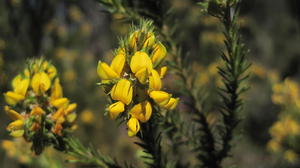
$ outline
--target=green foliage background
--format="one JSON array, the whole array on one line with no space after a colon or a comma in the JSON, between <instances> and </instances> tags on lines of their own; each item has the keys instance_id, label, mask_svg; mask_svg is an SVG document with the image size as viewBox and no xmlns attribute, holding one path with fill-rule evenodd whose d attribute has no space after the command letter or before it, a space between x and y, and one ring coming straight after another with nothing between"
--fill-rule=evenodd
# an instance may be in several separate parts
<instances>
[{"instance_id":1,"label":"green foliage background","mask_svg":"<svg viewBox=\"0 0 300 168\"><path fill-rule=\"evenodd\" d=\"M111 15L96 1L88 0L84 1L68 0L61 1L55 0L44 3L34 0L29 3L23 0L6 0L0 2L0 88L2 93L9 89L11 79L22 69L26 59L43 56L47 59L51 60L58 69L65 94L73 101L78 103L78 130L74 134L87 144L93 144L104 153L116 157L120 163L126 162L139 164L137 157L142 154L141 149L131 143L135 140L127 137L125 126L118 128L117 123L103 116L106 102L104 92L95 84L99 81L96 72L97 63L99 59L107 61L112 59L111 51L118 46L118 37L126 34L129 30L130 23L124 21L124 14L120 13ZM296 0L243 0L240 13L241 32L243 41L250 50L248 58L255 64L261 65L266 69L277 74L281 80L288 77L300 83L300 3ZM254 74L249 84L251 88L244 97L246 103L243 114L239 114L243 120L238 129L234 144L233 157L226 160L225 164L232 164L242 168L261 167L296 167L300 164L288 164L281 158L268 152L265 147L270 137L268 130L272 124L277 118L280 108L271 101L272 88L264 77L260 78ZM200 9L193 0L169 0L166 7L161 10L169 10L172 6L173 21L178 27L176 31L176 42L182 45L182 53L184 53L184 67L194 72L190 76L196 76L201 84L202 76L208 75L209 80L214 78L202 70L218 60L223 44L222 28L219 22L212 18L201 14ZM207 111L215 111L214 103L218 100L217 93L209 95L205 86L199 97L205 100ZM0 167L8 168L23 167L13 158L8 158L4 150L0 148ZM5 129L9 120L2 109L0 115L0 140L11 139ZM165 86L175 95L181 95L173 83L174 77L171 73L165 82ZM58 161L65 165L61 167L82 167L77 165L63 163L62 157L56 157ZM155 4L153 9L159 17L161 11L155 9ZM188 149L184 149L187 155L192 155ZM2 97L0 97L1 106L5 105ZM153 5L155 1L144 0ZM182 101L188 101L186 97L182 97ZM186 108L183 103L178 108ZM189 109L184 109L184 112L189 112ZM215 90L214 86L208 90ZM157 16L149 16L155 19ZM54 158L55 154L49 156ZM161 24L158 19L157 24Z\"/></svg>"}]
</instances>

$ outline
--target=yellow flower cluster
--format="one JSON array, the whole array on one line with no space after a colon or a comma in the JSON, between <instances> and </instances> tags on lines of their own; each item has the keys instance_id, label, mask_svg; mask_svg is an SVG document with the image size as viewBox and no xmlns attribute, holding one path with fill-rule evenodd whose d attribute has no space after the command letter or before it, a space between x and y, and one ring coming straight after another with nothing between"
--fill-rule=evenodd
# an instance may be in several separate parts
<instances>
[{"instance_id":1,"label":"yellow flower cluster","mask_svg":"<svg viewBox=\"0 0 300 168\"><path fill-rule=\"evenodd\" d=\"M140 131L140 123L146 123L151 118L154 104L166 109L174 109L178 102L179 98L173 98L172 95L162 90L162 79L167 71L167 67L162 65L162 63L167 54L167 51L164 45L156 38L154 33L151 29L151 25L146 24L132 31L128 39L124 40L120 48L116 50L114 57L110 65L104 62L99 61L97 69L97 72L101 80L101 84L104 86L105 92L109 94L112 101L112 104L108 108L109 116L113 119L117 118L122 113L128 121L127 123L129 136L134 136Z\"/></svg>"},{"instance_id":2,"label":"yellow flower cluster","mask_svg":"<svg viewBox=\"0 0 300 168\"><path fill-rule=\"evenodd\" d=\"M299 117L300 106L300 102L299 85L294 81L290 79L285 79L284 81L279 83L275 83L272 88L273 92L272 99L273 103L282 106L282 111L279 116L279 120L274 123L269 130L271 136L271 140L268 142L267 147L271 152L278 153L283 153L285 159L289 162L295 162L298 157L294 149L299 146L298 141L294 141L300 137L300 123L298 119Z\"/></svg>"},{"instance_id":3,"label":"yellow flower cluster","mask_svg":"<svg viewBox=\"0 0 300 168\"><path fill-rule=\"evenodd\" d=\"M58 77L56 68L50 63L41 59L30 61L24 71L15 77L12 81L12 90L4 93L4 96L7 104L4 108L6 113L13 120L7 127L8 132L9 130L11 136L18 137L23 137L28 141L35 141L39 139L49 142L47 138L60 137L64 135L69 130L75 127L74 122L76 118L75 110L77 105L74 103L70 104L69 100L63 96L63 90Z\"/></svg>"}]
</instances>

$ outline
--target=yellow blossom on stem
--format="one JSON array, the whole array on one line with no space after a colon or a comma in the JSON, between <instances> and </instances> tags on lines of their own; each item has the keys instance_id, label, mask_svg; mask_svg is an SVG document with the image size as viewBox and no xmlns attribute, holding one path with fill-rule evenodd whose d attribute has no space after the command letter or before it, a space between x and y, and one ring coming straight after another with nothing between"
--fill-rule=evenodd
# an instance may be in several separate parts
<instances>
[{"instance_id":1,"label":"yellow blossom on stem","mask_svg":"<svg viewBox=\"0 0 300 168\"><path fill-rule=\"evenodd\" d=\"M113 87L110 94L111 94L111 98L114 100L117 100L122 102L126 104L127 105L129 105L132 100L133 88L130 82L126 79L122 79L118 81Z\"/></svg>"},{"instance_id":2,"label":"yellow blossom on stem","mask_svg":"<svg viewBox=\"0 0 300 168\"><path fill-rule=\"evenodd\" d=\"M166 56L167 55L167 51L164 45L160 42L158 42L158 43L154 45L154 49L152 54L151 57L152 62L154 66L155 67L161 63Z\"/></svg>"},{"instance_id":3,"label":"yellow blossom on stem","mask_svg":"<svg viewBox=\"0 0 300 168\"><path fill-rule=\"evenodd\" d=\"M162 66L164 67L160 67L158 70L158 71L160 78L164 78L164 77L166 73L168 68L166 67L168 66Z\"/></svg>"},{"instance_id":4,"label":"yellow blossom on stem","mask_svg":"<svg viewBox=\"0 0 300 168\"><path fill-rule=\"evenodd\" d=\"M61 98L57 99L51 102L52 105L58 108L64 107L68 105L69 104L69 100L66 98Z\"/></svg>"},{"instance_id":5,"label":"yellow blossom on stem","mask_svg":"<svg viewBox=\"0 0 300 168\"><path fill-rule=\"evenodd\" d=\"M136 52L132 57L130 63L130 67L132 72L135 73L136 73L143 68L145 68L150 72L152 69L153 68L151 60L149 57L147 53L140 51Z\"/></svg>"},{"instance_id":6,"label":"yellow blossom on stem","mask_svg":"<svg viewBox=\"0 0 300 168\"><path fill-rule=\"evenodd\" d=\"M118 115L122 112L124 112L125 108L125 106L123 102L119 101L118 102L111 104L108 108L110 118L113 119L117 118Z\"/></svg>"},{"instance_id":7,"label":"yellow blossom on stem","mask_svg":"<svg viewBox=\"0 0 300 168\"><path fill-rule=\"evenodd\" d=\"M116 55L112 61L111 65L110 66L112 70L114 70L118 76L119 78L123 70L125 63L126 60L125 53L120 52L120 53Z\"/></svg>"},{"instance_id":8,"label":"yellow blossom on stem","mask_svg":"<svg viewBox=\"0 0 300 168\"><path fill-rule=\"evenodd\" d=\"M157 71L153 69L151 72L151 75L149 77L149 89L152 90L160 90L162 86L162 83L159 75Z\"/></svg>"},{"instance_id":9,"label":"yellow blossom on stem","mask_svg":"<svg viewBox=\"0 0 300 168\"><path fill-rule=\"evenodd\" d=\"M140 129L140 125L138 119L137 119L133 117L132 117L128 120L127 124L128 130L128 136L132 137L133 136L134 136L138 133Z\"/></svg>"},{"instance_id":10,"label":"yellow blossom on stem","mask_svg":"<svg viewBox=\"0 0 300 168\"><path fill-rule=\"evenodd\" d=\"M44 72L37 72L33 77L32 79L31 86L34 92L38 95L40 95L44 93L50 88L51 84L51 82L49 76Z\"/></svg>"},{"instance_id":11,"label":"yellow blossom on stem","mask_svg":"<svg viewBox=\"0 0 300 168\"><path fill-rule=\"evenodd\" d=\"M137 104L131 109L129 113L135 118L136 118L140 121L144 123L148 121L150 118L152 114L152 107L149 101L144 101L144 102Z\"/></svg>"},{"instance_id":12,"label":"yellow blossom on stem","mask_svg":"<svg viewBox=\"0 0 300 168\"><path fill-rule=\"evenodd\" d=\"M32 115L38 115L39 116L45 114L45 111L41 108L38 106L34 106L36 107L33 107L30 113Z\"/></svg>"},{"instance_id":13,"label":"yellow blossom on stem","mask_svg":"<svg viewBox=\"0 0 300 168\"><path fill-rule=\"evenodd\" d=\"M103 80L109 80L119 78L119 75L109 66L105 63L100 61L98 63L97 72L99 77Z\"/></svg>"},{"instance_id":14,"label":"yellow blossom on stem","mask_svg":"<svg viewBox=\"0 0 300 168\"><path fill-rule=\"evenodd\" d=\"M14 110L9 107L10 106L5 106L4 109L7 115L13 120L19 120L23 119L23 116Z\"/></svg>"},{"instance_id":15,"label":"yellow blossom on stem","mask_svg":"<svg viewBox=\"0 0 300 168\"><path fill-rule=\"evenodd\" d=\"M170 98L169 102L165 105L163 107L167 109L171 110L175 109L178 103L179 99L180 98Z\"/></svg>"},{"instance_id":16,"label":"yellow blossom on stem","mask_svg":"<svg viewBox=\"0 0 300 168\"><path fill-rule=\"evenodd\" d=\"M148 32L145 38L145 41L142 47L144 50L144 48L148 48L152 47L155 41L155 37L153 33L154 32Z\"/></svg>"},{"instance_id":17,"label":"yellow blossom on stem","mask_svg":"<svg viewBox=\"0 0 300 168\"><path fill-rule=\"evenodd\" d=\"M163 107L164 106L168 103L171 97L171 95L166 92L162 91L151 91L149 95L158 105Z\"/></svg>"},{"instance_id":18,"label":"yellow blossom on stem","mask_svg":"<svg viewBox=\"0 0 300 168\"><path fill-rule=\"evenodd\" d=\"M4 93L4 97L7 104L14 106L15 105L19 102L23 100L24 100L25 97L22 95L11 91L7 91L9 92Z\"/></svg>"}]
</instances>

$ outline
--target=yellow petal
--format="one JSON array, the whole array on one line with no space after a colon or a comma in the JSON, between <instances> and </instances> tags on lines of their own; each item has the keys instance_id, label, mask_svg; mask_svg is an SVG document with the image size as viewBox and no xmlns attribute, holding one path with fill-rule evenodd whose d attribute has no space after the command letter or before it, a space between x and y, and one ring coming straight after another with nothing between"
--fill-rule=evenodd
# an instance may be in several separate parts
<instances>
[{"instance_id":1,"label":"yellow petal","mask_svg":"<svg viewBox=\"0 0 300 168\"><path fill-rule=\"evenodd\" d=\"M111 96L113 100L116 100L121 101L127 105L130 104L130 103L132 99L133 89L131 85L130 81L129 81L125 79L120 79L113 87L111 91Z\"/></svg>"},{"instance_id":2,"label":"yellow petal","mask_svg":"<svg viewBox=\"0 0 300 168\"><path fill-rule=\"evenodd\" d=\"M24 100L25 97L22 95L18 94L14 92L9 91L5 93L4 94L5 100L7 104L14 106L15 105L19 102L23 100Z\"/></svg>"},{"instance_id":3,"label":"yellow petal","mask_svg":"<svg viewBox=\"0 0 300 168\"><path fill-rule=\"evenodd\" d=\"M103 80L109 80L119 78L118 74L110 67L105 63L100 61L98 63L97 70L98 76Z\"/></svg>"},{"instance_id":4,"label":"yellow petal","mask_svg":"<svg viewBox=\"0 0 300 168\"><path fill-rule=\"evenodd\" d=\"M111 65L111 69L112 69L116 72L118 76L120 76L125 64L125 60L126 60L125 54L117 54L112 61Z\"/></svg>"},{"instance_id":5,"label":"yellow petal","mask_svg":"<svg viewBox=\"0 0 300 168\"><path fill-rule=\"evenodd\" d=\"M148 76L148 73L146 68L143 68L141 69L135 73L136 78L137 78L140 83L145 84L147 80Z\"/></svg>"},{"instance_id":6,"label":"yellow petal","mask_svg":"<svg viewBox=\"0 0 300 168\"><path fill-rule=\"evenodd\" d=\"M142 69L143 68L148 68L146 69L150 72L151 71L153 66L152 65L151 59L149 58L148 54L144 52L139 51L135 53L132 57L130 63L130 67L133 73L135 73Z\"/></svg>"},{"instance_id":7,"label":"yellow petal","mask_svg":"<svg viewBox=\"0 0 300 168\"><path fill-rule=\"evenodd\" d=\"M15 131L11 131L10 135L17 138L18 137L22 137L24 133L24 130L13 130Z\"/></svg>"},{"instance_id":8,"label":"yellow petal","mask_svg":"<svg viewBox=\"0 0 300 168\"><path fill-rule=\"evenodd\" d=\"M14 88L14 92L19 94L25 96L28 88L29 87L30 79L28 78L24 78L23 80L22 78Z\"/></svg>"},{"instance_id":9,"label":"yellow petal","mask_svg":"<svg viewBox=\"0 0 300 168\"><path fill-rule=\"evenodd\" d=\"M162 86L162 83L159 75L157 71L153 69L151 72L151 76L149 78L149 88L152 90L160 90Z\"/></svg>"},{"instance_id":10,"label":"yellow petal","mask_svg":"<svg viewBox=\"0 0 300 168\"><path fill-rule=\"evenodd\" d=\"M59 108L64 107L68 105L69 101L67 98L61 98L57 99L51 102L51 104L57 108Z\"/></svg>"},{"instance_id":11,"label":"yellow petal","mask_svg":"<svg viewBox=\"0 0 300 168\"><path fill-rule=\"evenodd\" d=\"M164 108L171 110L175 109L178 103L179 99L180 98L171 98L167 104L163 106L165 107Z\"/></svg>"},{"instance_id":12,"label":"yellow petal","mask_svg":"<svg viewBox=\"0 0 300 168\"><path fill-rule=\"evenodd\" d=\"M52 65L50 65L47 70L48 77L49 76L52 80L57 74L57 69Z\"/></svg>"},{"instance_id":13,"label":"yellow petal","mask_svg":"<svg viewBox=\"0 0 300 168\"><path fill-rule=\"evenodd\" d=\"M34 106L36 107L32 107L34 108L32 109L30 114L33 115L41 115L45 114L45 111L41 108L38 106Z\"/></svg>"},{"instance_id":14,"label":"yellow petal","mask_svg":"<svg viewBox=\"0 0 300 168\"><path fill-rule=\"evenodd\" d=\"M20 120L16 120L12 122L7 126L7 130L10 131L22 129L24 124L23 120L19 119Z\"/></svg>"},{"instance_id":15,"label":"yellow petal","mask_svg":"<svg viewBox=\"0 0 300 168\"><path fill-rule=\"evenodd\" d=\"M144 101L144 102L137 104L130 110L130 114L135 118L136 118L140 121L144 123L148 121L150 118L152 114L152 107L149 101Z\"/></svg>"},{"instance_id":16,"label":"yellow petal","mask_svg":"<svg viewBox=\"0 0 300 168\"><path fill-rule=\"evenodd\" d=\"M41 95L41 94L46 92L50 87L51 85L51 81L48 75L44 72L39 72L35 74L32 79L31 86L33 90L37 95Z\"/></svg>"},{"instance_id":17,"label":"yellow petal","mask_svg":"<svg viewBox=\"0 0 300 168\"><path fill-rule=\"evenodd\" d=\"M151 48L153 45L155 41L155 37L153 33L152 32L148 32L150 33L147 33L147 36L143 45L143 49L146 48Z\"/></svg>"},{"instance_id":18,"label":"yellow petal","mask_svg":"<svg viewBox=\"0 0 300 168\"><path fill-rule=\"evenodd\" d=\"M4 109L7 115L13 120L22 120L23 118L21 114L12 109L8 106L5 106Z\"/></svg>"},{"instance_id":19,"label":"yellow petal","mask_svg":"<svg viewBox=\"0 0 300 168\"><path fill-rule=\"evenodd\" d=\"M22 80L22 76L20 74L16 76L12 81L12 88L15 89L19 84Z\"/></svg>"},{"instance_id":20,"label":"yellow petal","mask_svg":"<svg viewBox=\"0 0 300 168\"><path fill-rule=\"evenodd\" d=\"M151 91L149 96L160 106L162 106L166 105L169 101L171 97L171 95L166 92L162 91Z\"/></svg>"},{"instance_id":21,"label":"yellow petal","mask_svg":"<svg viewBox=\"0 0 300 168\"><path fill-rule=\"evenodd\" d=\"M60 108L53 114L52 119L52 120L56 121L61 117L63 117L64 113L64 108Z\"/></svg>"},{"instance_id":22,"label":"yellow petal","mask_svg":"<svg viewBox=\"0 0 300 168\"><path fill-rule=\"evenodd\" d=\"M111 104L108 109L111 120L112 119L118 118L117 117L122 111L123 113L125 109L124 106L125 106L124 103L123 103L120 101L117 102L112 104Z\"/></svg>"},{"instance_id":23,"label":"yellow petal","mask_svg":"<svg viewBox=\"0 0 300 168\"><path fill-rule=\"evenodd\" d=\"M138 119L137 119L133 117L131 117L128 122L127 124L128 128L128 136L132 137L132 136L136 135L139 131L140 129L140 125Z\"/></svg>"},{"instance_id":24,"label":"yellow petal","mask_svg":"<svg viewBox=\"0 0 300 168\"><path fill-rule=\"evenodd\" d=\"M139 32L138 31L134 31L136 32L133 32L130 36L128 40L130 48L134 51L138 50L137 49L137 44Z\"/></svg>"},{"instance_id":25,"label":"yellow petal","mask_svg":"<svg viewBox=\"0 0 300 168\"><path fill-rule=\"evenodd\" d=\"M160 43L158 43L154 45L154 49L152 53L151 58L154 68L155 67L160 64L165 57L166 57L167 51L165 47L162 43L158 42Z\"/></svg>"},{"instance_id":26,"label":"yellow petal","mask_svg":"<svg viewBox=\"0 0 300 168\"><path fill-rule=\"evenodd\" d=\"M65 116L66 115L73 111L77 108L77 104L75 103L73 103L69 105L68 106L65 111L64 114L65 112Z\"/></svg>"},{"instance_id":27,"label":"yellow petal","mask_svg":"<svg viewBox=\"0 0 300 168\"><path fill-rule=\"evenodd\" d=\"M73 123L76 119L77 118L77 114L75 113L70 113L72 114L68 114L66 118L68 119L66 120L70 123Z\"/></svg>"},{"instance_id":28,"label":"yellow petal","mask_svg":"<svg viewBox=\"0 0 300 168\"><path fill-rule=\"evenodd\" d=\"M164 78L164 77L166 73L168 68L166 67L168 66L164 66L160 68L159 67L158 71L160 78Z\"/></svg>"},{"instance_id":29,"label":"yellow petal","mask_svg":"<svg viewBox=\"0 0 300 168\"><path fill-rule=\"evenodd\" d=\"M56 78L54 82L54 84L51 90L51 99L52 101L59 98L62 98L63 94L62 89L62 85L61 87L59 78Z\"/></svg>"}]
</instances>

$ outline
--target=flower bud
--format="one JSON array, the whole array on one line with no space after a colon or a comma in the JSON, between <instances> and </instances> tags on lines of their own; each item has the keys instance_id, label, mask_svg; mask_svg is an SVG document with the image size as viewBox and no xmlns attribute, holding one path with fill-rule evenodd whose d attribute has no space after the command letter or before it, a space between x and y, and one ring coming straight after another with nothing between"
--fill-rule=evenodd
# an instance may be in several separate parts
<instances>
[{"instance_id":1,"label":"flower bud","mask_svg":"<svg viewBox=\"0 0 300 168\"><path fill-rule=\"evenodd\" d=\"M31 86L34 92L38 95L40 95L44 93L50 88L51 82L49 76L44 72L37 72L33 77L32 79Z\"/></svg>"},{"instance_id":2,"label":"flower bud","mask_svg":"<svg viewBox=\"0 0 300 168\"><path fill-rule=\"evenodd\" d=\"M125 109L124 106L125 106L124 103L123 103L120 101L117 102L112 104L111 104L108 109L111 120L112 119L118 118L117 117L122 111L123 113Z\"/></svg>"},{"instance_id":3,"label":"flower bud","mask_svg":"<svg viewBox=\"0 0 300 168\"><path fill-rule=\"evenodd\" d=\"M160 64L162 60L166 57L167 51L164 45L160 42L158 42L158 43L154 45L154 49L152 53L151 58L154 68L155 67Z\"/></svg>"},{"instance_id":4,"label":"flower bud","mask_svg":"<svg viewBox=\"0 0 300 168\"><path fill-rule=\"evenodd\" d=\"M140 121L144 123L148 121L150 118L152 114L152 107L149 101L144 101L144 102L137 104L130 110L130 114L135 118L136 118Z\"/></svg>"},{"instance_id":5,"label":"flower bud","mask_svg":"<svg viewBox=\"0 0 300 168\"><path fill-rule=\"evenodd\" d=\"M98 76L103 80L109 80L119 78L118 74L110 67L105 63L100 61L98 63L97 70Z\"/></svg>"},{"instance_id":6,"label":"flower bud","mask_svg":"<svg viewBox=\"0 0 300 168\"><path fill-rule=\"evenodd\" d=\"M158 71L160 78L164 78L164 77L166 73L168 68L166 67L168 66L162 66L164 67L160 67L158 70Z\"/></svg>"},{"instance_id":7,"label":"flower bud","mask_svg":"<svg viewBox=\"0 0 300 168\"><path fill-rule=\"evenodd\" d=\"M111 66L110 66L113 71L114 69L114 73L115 71L119 77L120 76L123 70L125 64L126 58L125 53L119 52L120 53L116 55L112 61Z\"/></svg>"},{"instance_id":8,"label":"flower bud","mask_svg":"<svg viewBox=\"0 0 300 168\"><path fill-rule=\"evenodd\" d=\"M138 119L137 119L133 117L131 117L127 123L128 129L128 136L132 137L133 136L134 136L138 133L140 129L140 125Z\"/></svg>"},{"instance_id":9,"label":"flower bud","mask_svg":"<svg viewBox=\"0 0 300 168\"><path fill-rule=\"evenodd\" d=\"M162 107L168 103L171 97L171 95L166 92L162 91L151 91L149 95L159 106L163 106Z\"/></svg>"},{"instance_id":10,"label":"flower bud","mask_svg":"<svg viewBox=\"0 0 300 168\"><path fill-rule=\"evenodd\" d=\"M139 51L135 53L132 57L130 63L130 67L133 73L136 73L143 68L145 68L150 72L152 69L153 68L151 60L148 55L148 54L144 52Z\"/></svg>"},{"instance_id":11,"label":"flower bud","mask_svg":"<svg viewBox=\"0 0 300 168\"><path fill-rule=\"evenodd\" d=\"M131 100L132 100L133 88L130 82L126 79L121 79L114 85L110 93L113 100L117 100L122 102L126 104L126 105L130 104Z\"/></svg>"},{"instance_id":12,"label":"flower bud","mask_svg":"<svg viewBox=\"0 0 300 168\"><path fill-rule=\"evenodd\" d=\"M151 76L149 76L149 89L152 90L160 90L162 86L162 83L159 75L157 71L153 69L151 72Z\"/></svg>"},{"instance_id":13,"label":"flower bud","mask_svg":"<svg viewBox=\"0 0 300 168\"><path fill-rule=\"evenodd\" d=\"M25 97L24 96L14 92L10 91L9 91L5 93L4 92L4 97L7 104L14 106L15 105L19 102L23 100L24 100Z\"/></svg>"},{"instance_id":14,"label":"flower bud","mask_svg":"<svg viewBox=\"0 0 300 168\"><path fill-rule=\"evenodd\" d=\"M12 122L7 126L7 130L10 131L18 130L22 129L24 124L23 120L19 119L20 120L16 120Z\"/></svg>"},{"instance_id":15,"label":"flower bud","mask_svg":"<svg viewBox=\"0 0 300 168\"><path fill-rule=\"evenodd\" d=\"M147 34L145 38L145 41L142 47L143 49L146 48L151 48L153 45L155 41L155 37L153 33L151 32L147 33Z\"/></svg>"},{"instance_id":16,"label":"flower bud","mask_svg":"<svg viewBox=\"0 0 300 168\"><path fill-rule=\"evenodd\" d=\"M137 50L137 44L139 32L138 31L134 31L136 32L133 32L130 36L128 40L129 45L132 50L135 51Z\"/></svg>"},{"instance_id":17,"label":"flower bud","mask_svg":"<svg viewBox=\"0 0 300 168\"><path fill-rule=\"evenodd\" d=\"M164 108L171 110L175 109L178 103L179 99L180 98L170 98L169 102L165 105L164 104Z\"/></svg>"},{"instance_id":18,"label":"flower bud","mask_svg":"<svg viewBox=\"0 0 300 168\"><path fill-rule=\"evenodd\" d=\"M63 95L62 88L60 84L59 78L56 78L54 82L54 85L51 90L51 99L52 101L62 97Z\"/></svg>"},{"instance_id":19,"label":"flower bud","mask_svg":"<svg viewBox=\"0 0 300 168\"><path fill-rule=\"evenodd\" d=\"M7 115L13 120L19 120L23 119L23 116L19 113L9 107L10 106L5 106L4 109Z\"/></svg>"}]
</instances>

